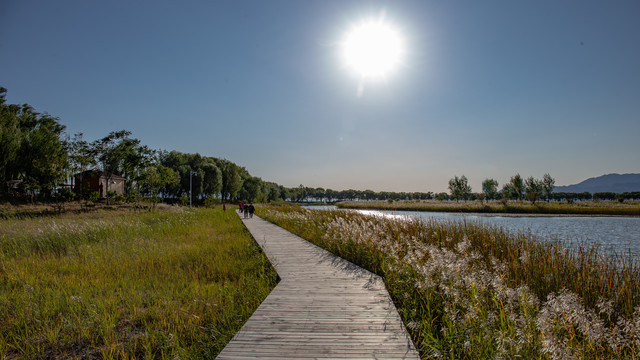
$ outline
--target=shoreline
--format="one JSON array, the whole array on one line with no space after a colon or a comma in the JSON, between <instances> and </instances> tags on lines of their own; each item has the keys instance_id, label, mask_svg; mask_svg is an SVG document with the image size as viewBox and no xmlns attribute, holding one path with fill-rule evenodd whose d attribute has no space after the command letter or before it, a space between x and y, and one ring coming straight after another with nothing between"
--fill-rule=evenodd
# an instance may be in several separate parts
<instances>
[{"instance_id":1,"label":"shoreline","mask_svg":"<svg viewBox=\"0 0 640 360\"><path fill-rule=\"evenodd\" d=\"M390 211L440 212L483 216L498 215L513 217L560 217L569 216L592 217L640 217L640 205L632 204L626 205L610 204L588 204L584 205L566 204L538 204L534 205L528 204L510 204L504 205L495 203L491 204L479 204L475 202L457 203L409 202L398 202L390 203L378 201L371 202L349 201L334 204L339 209L383 210Z\"/></svg>"}]
</instances>

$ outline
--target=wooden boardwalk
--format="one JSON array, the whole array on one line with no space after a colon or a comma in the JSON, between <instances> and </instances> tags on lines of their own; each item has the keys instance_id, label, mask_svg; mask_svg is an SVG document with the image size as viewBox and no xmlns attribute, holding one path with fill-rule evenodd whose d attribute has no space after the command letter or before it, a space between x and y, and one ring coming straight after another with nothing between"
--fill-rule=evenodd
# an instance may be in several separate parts
<instances>
[{"instance_id":1,"label":"wooden boardwalk","mask_svg":"<svg viewBox=\"0 0 640 360\"><path fill-rule=\"evenodd\" d=\"M406 331L397 311L390 298L381 278L302 239L285 230L255 216L251 219L243 219L244 223L277 270L281 280L233 339L218 356L218 360L231 359L419 359L418 354Z\"/></svg>"}]
</instances>

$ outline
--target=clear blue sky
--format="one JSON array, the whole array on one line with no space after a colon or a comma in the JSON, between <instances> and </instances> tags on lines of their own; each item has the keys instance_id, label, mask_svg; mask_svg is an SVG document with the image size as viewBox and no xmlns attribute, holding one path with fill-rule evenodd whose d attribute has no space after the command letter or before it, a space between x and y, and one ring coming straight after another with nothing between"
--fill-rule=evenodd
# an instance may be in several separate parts
<instances>
[{"instance_id":1,"label":"clear blue sky","mask_svg":"<svg viewBox=\"0 0 640 360\"><path fill-rule=\"evenodd\" d=\"M446 191L448 180L455 175L467 175L475 192L480 190L480 182L489 176L503 183L516 173L540 178L549 172L561 186L606 173L640 173L640 2L636 0L596 1L574 0L550 1L218 1L59 1L1 0L0 5L0 86L8 88L8 103L29 103L40 111L59 117L70 135L81 131L89 141L102 137L113 130L127 129L149 147L226 158L248 168L251 174L283 185L399 191ZM346 70L338 47L350 25L381 14L404 35L407 50L402 67L384 81L365 82L363 96L358 96L359 79Z\"/></svg>"}]
</instances>

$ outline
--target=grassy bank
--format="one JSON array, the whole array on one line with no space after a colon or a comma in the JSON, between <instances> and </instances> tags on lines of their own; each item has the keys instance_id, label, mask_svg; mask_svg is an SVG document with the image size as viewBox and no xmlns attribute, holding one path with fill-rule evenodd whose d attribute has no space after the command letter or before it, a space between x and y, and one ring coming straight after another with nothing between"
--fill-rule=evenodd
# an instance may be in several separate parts
<instances>
[{"instance_id":1,"label":"grassy bank","mask_svg":"<svg viewBox=\"0 0 640 360\"><path fill-rule=\"evenodd\" d=\"M108 205L101 203L90 203L74 201L72 202L48 203L20 204L13 205L8 203L0 204L0 220L17 219L57 216L64 214L68 216L72 213L76 215L91 212L103 210L122 210L145 211L155 207L151 203L123 203ZM156 207L168 208L169 205L159 203Z\"/></svg>"},{"instance_id":2,"label":"grassy bank","mask_svg":"<svg viewBox=\"0 0 640 360\"><path fill-rule=\"evenodd\" d=\"M386 285L422 357L467 359L488 358L638 358L640 354L640 273L629 259L605 260L593 249L566 250L561 244L540 243L528 234L507 234L500 229L467 222L404 221L366 216L352 212L307 210L293 207L258 208L258 214L332 252L384 277Z\"/></svg>"},{"instance_id":3,"label":"grassy bank","mask_svg":"<svg viewBox=\"0 0 640 360\"><path fill-rule=\"evenodd\" d=\"M85 213L68 213L57 216L0 220L0 319L0 358L214 358L276 284L276 274L235 214L217 209L191 210L171 207L153 212L124 210L96 211Z\"/></svg>"},{"instance_id":4,"label":"grassy bank","mask_svg":"<svg viewBox=\"0 0 640 360\"><path fill-rule=\"evenodd\" d=\"M413 200L409 201L346 201L335 204L340 208L363 209L392 210L447 212L492 213L530 214L581 215L599 215L640 216L640 202L629 201L624 203L609 201L588 201L571 203L549 202L539 202L533 205L529 202L510 201L504 204L499 201L482 202L478 201L460 201Z\"/></svg>"}]
</instances>

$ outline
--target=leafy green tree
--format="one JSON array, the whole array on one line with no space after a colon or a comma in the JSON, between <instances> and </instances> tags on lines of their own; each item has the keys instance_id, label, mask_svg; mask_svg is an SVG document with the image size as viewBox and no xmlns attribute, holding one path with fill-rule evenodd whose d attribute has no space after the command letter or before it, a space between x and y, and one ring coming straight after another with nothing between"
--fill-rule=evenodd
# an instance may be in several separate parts
<instances>
[{"instance_id":1,"label":"leafy green tree","mask_svg":"<svg viewBox=\"0 0 640 360\"><path fill-rule=\"evenodd\" d=\"M308 197L309 195L308 188L301 184L298 187L298 196L296 200L299 202L305 201Z\"/></svg>"},{"instance_id":2,"label":"leafy green tree","mask_svg":"<svg viewBox=\"0 0 640 360\"><path fill-rule=\"evenodd\" d=\"M262 179L258 177L250 177L245 179L243 183L242 188L240 192L240 198L249 201L253 202L257 201L261 201L263 195L261 191L262 189Z\"/></svg>"},{"instance_id":3,"label":"leafy green tree","mask_svg":"<svg viewBox=\"0 0 640 360\"><path fill-rule=\"evenodd\" d=\"M527 198L534 204L538 199L543 189L543 184L540 180L530 177L525 180L525 194Z\"/></svg>"},{"instance_id":4,"label":"leafy green tree","mask_svg":"<svg viewBox=\"0 0 640 360\"><path fill-rule=\"evenodd\" d=\"M452 198L456 199L457 202L460 199L466 200L471 196L472 190L468 183L467 177L463 175L460 177L456 176L449 180L449 188Z\"/></svg>"},{"instance_id":5,"label":"leafy green tree","mask_svg":"<svg viewBox=\"0 0 640 360\"><path fill-rule=\"evenodd\" d=\"M151 196L155 196L159 191L163 184L162 182L161 173L159 167L164 167L159 164L155 166L150 166L145 169L141 175L141 183L146 189L150 194Z\"/></svg>"},{"instance_id":6,"label":"leafy green tree","mask_svg":"<svg viewBox=\"0 0 640 360\"><path fill-rule=\"evenodd\" d=\"M46 114L39 114L28 104L20 105L6 104L6 88L0 88L0 181L1 185L0 196L6 196L5 181L18 179L23 181L22 186L34 196L36 192L49 198L56 186L64 177L67 166L66 142L63 138L64 126L59 123L59 119Z\"/></svg>"},{"instance_id":7,"label":"leafy green tree","mask_svg":"<svg viewBox=\"0 0 640 360\"><path fill-rule=\"evenodd\" d=\"M281 198L281 192L280 188L277 183L271 182L265 182L265 186L263 189L263 191L266 196L268 201L275 201Z\"/></svg>"},{"instance_id":8,"label":"leafy green tree","mask_svg":"<svg viewBox=\"0 0 640 360\"><path fill-rule=\"evenodd\" d=\"M612 192L595 192L597 193L593 193L593 199L596 200L615 200L616 198L616 193Z\"/></svg>"},{"instance_id":9,"label":"leafy green tree","mask_svg":"<svg viewBox=\"0 0 640 360\"><path fill-rule=\"evenodd\" d=\"M64 178L68 167L66 142L63 138L65 126L59 123L59 119L46 114L42 115L38 113L30 106L26 104L20 108L18 115L20 131L20 144L17 155L11 167L10 172L13 178L21 178L26 189L31 192L33 198L36 192L46 197L51 197L53 191Z\"/></svg>"},{"instance_id":10,"label":"leafy green tree","mask_svg":"<svg viewBox=\"0 0 640 360\"><path fill-rule=\"evenodd\" d=\"M16 163L18 153L20 148L21 138L19 115L19 107L15 105L9 105L5 104L5 98L7 91L5 88L0 87L0 185L0 196L4 197L8 194L5 193L6 189L4 185L7 180L12 180L17 175L14 167Z\"/></svg>"},{"instance_id":11,"label":"leafy green tree","mask_svg":"<svg viewBox=\"0 0 640 360\"><path fill-rule=\"evenodd\" d=\"M83 176L85 171L89 170L89 168L96 165L96 154L95 152L87 141L83 139L83 133L77 133L69 142L68 150L69 160L69 168L72 174L79 173L79 178L80 186L76 186L79 190L79 197L84 200L88 195L84 186L82 186L83 182Z\"/></svg>"},{"instance_id":12,"label":"leafy green tree","mask_svg":"<svg viewBox=\"0 0 640 360\"><path fill-rule=\"evenodd\" d=\"M235 198L242 187L243 180L241 179L240 169L237 165L230 161L226 160L219 160L218 165L221 171L222 183L222 200L231 200Z\"/></svg>"},{"instance_id":13,"label":"leafy green tree","mask_svg":"<svg viewBox=\"0 0 640 360\"><path fill-rule=\"evenodd\" d=\"M192 177L190 180L190 173L193 169L187 164L183 164L176 169L180 180L177 195L181 197L184 195L188 201L189 197L191 188L193 181ZM197 186L197 180L196 182L196 188ZM190 183L191 180L191 185Z\"/></svg>"},{"instance_id":14,"label":"leafy green tree","mask_svg":"<svg viewBox=\"0 0 640 360\"><path fill-rule=\"evenodd\" d=\"M188 173L189 169L187 155L177 151L173 151L169 152L165 151L160 151L158 154L158 160L160 164L172 170L176 174L178 181L167 185L165 189L166 194L167 194L174 198L179 198L183 195L188 192ZM186 178L186 183L182 180Z\"/></svg>"},{"instance_id":15,"label":"leafy green tree","mask_svg":"<svg viewBox=\"0 0 640 360\"><path fill-rule=\"evenodd\" d=\"M161 182L160 181L161 187L160 189L164 199L165 195L166 197L167 189L175 185L179 184L180 180L179 174L177 172L170 168L159 165L157 165L160 172Z\"/></svg>"},{"instance_id":16,"label":"leafy green tree","mask_svg":"<svg viewBox=\"0 0 640 360\"><path fill-rule=\"evenodd\" d=\"M191 176L190 180L189 180L191 184L190 188L192 192L191 197L192 195L192 200L201 198L204 192L204 171L200 168L192 169L191 170Z\"/></svg>"},{"instance_id":17,"label":"leafy green tree","mask_svg":"<svg viewBox=\"0 0 640 360\"><path fill-rule=\"evenodd\" d=\"M301 184L299 186L287 189L289 190L288 192L290 196L291 201L300 202L304 201L307 195L305 186Z\"/></svg>"},{"instance_id":18,"label":"leafy green tree","mask_svg":"<svg viewBox=\"0 0 640 360\"><path fill-rule=\"evenodd\" d=\"M502 191L501 189L502 198L505 202L508 199L513 199L517 198L517 194L516 196L513 189L513 186L511 182L510 182L503 184Z\"/></svg>"},{"instance_id":19,"label":"leafy green tree","mask_svg":"<svg viewBox=\"0 0 640 360\"><path fill-rule=\"evenodd\" d=\"M497 195L498 191L498 182L495 180L491 178L486 178L482 183L482 193L483 193L486 200L495 199Z\"/></svg>"},{"instance_id":20,"label":"leafy green tree","mask_svg":"<svg viewBox=\"0 0 640 360\"><path fill-rule=\"evenodd\" d=\"M220 194L222 189L222 174L220 170L216 165L214 159L208 159L202 166L203 173L204 177L204 187L203 192L205 196L210 198L214 198Z\"/></svg>"},{"instance_id":21,"label":"leafy green tree","mask_svg":"<svg viewBox=\"0 0 640 360\"><path fill-rule=\"evenodd\" d=\"M131 193L134 184L136 185L139 193L142 178L142 174L145 168L146 168L155 162L155 151L149 148L145 145L141 145L139 139L126 139L123 143L123 148L122 150L124 158L122 164L122 174L127 180L125 189L127 193Z\"/></svg>"},{"instance_id":22,"label":"leafy green tree","mask_svg":"<svg viewBox=\"0 0 640 360\"><path fill-rule=\"evenodd\" d=\"M448 187L451 197L457 201L459 201L460 195L461 197L459 186L459 180L458 176L455 176L455 177L449 180Z\"/></svg>"},{"instance_id":23,"label":"leafy green tree","mask_svg":"<svg viewBox=\"0 0 640 360\"><path fill-rule=\"evenodd\" d=\"M542 181L542 193L545 198L546 198L547 202L551 199L555 183L555 179L554 179L547 173L548 174L544 174Z\"/></svg>"},{"instance_id":24,"label":"leafy green tree","mask_svg":"<svg viewBox=\"0 0 640 360\"><path fill-rule=\"evenodd\" d=\"M144 169L140 177L140 183L148 192L155 199L160 191L162 193L163 198L166 192L166 188L175 184L178 184L180 180L179 175L172 169L157 163Z\"/></svg>"},{"instance_id":25,"label":"leafy green tree","mask_svg":"<svg viewBox=\"0 0 640 360\"><path fill-rule=\"evenodd\" d=\"M179 182L168 184L165 192L175 198L181 198L185 195L188 204L188 195L191 189L194 200L202 196L207 197L216 196L220 190L222 172L220 168L220 164L216 159L208 157L204 157L199 154L188 154L175 151L167 152L161 150L158 154L158 159L159 163L168 168L172 169L178 176Z\"/></svg>"},{"instance_id":26,"label":"leafy green tree","mask_svg":"<svg viewBox=\"0 0 640 360\"><path fill-rule=\"evenodd\" d=\"M518 200L522 200L525 188L524 182L520 174L516 174L515 176L511 177L510 181L511 187L512 196L516 198Z\"/></svg>"},{"instance_id":27,"label":"leafy green tree","mask_svg":"<svg viewBox=\"0 0 640 360\"><path fill-rule=\"evenodd\" d=\"M57 186L64 179L68 165L67 156L66 142L62 139L65 126L60 124L57 118L46 115L40 117L37 126L25 136L28 144L25 148L29 155L24 157L31 160L29 168L31 174L41 186L41 190L46 196L50 196L52 192Z\"/></svg>"},{"instance_id":28,"label":"leafy green tree","mask_svg":"<svg viewBox=\"0 0 640 360\"><path fill-rule=\"evenodd\" d=\"M376 194L373 190L367 189L362 192L362 199L360 200L366 200L368 201L373 200L376 198Z\"/></svg>"},{"instance_id":29,"label":"leafy green tree","mask_svg":"<svg viewBox=\"0 0 640 360\"><path fill-rule=\"evenodd\" d=\"M326 197L326 191L325 189L321 187L317 187L316 189L315 187L315 198L320 201L324 201Z\"/></svg>"},{"instance_id":30,"label":"leafy green tree","mask_svg":"<svg viewBox=\"0 0 640 360\"><path fill-rule=\"evenodd\" d=\"M325 196L328 202L329 202L333 201L336 197L336 191L332 189L325 189Z\"/></svg>"},{"instance_id":31,"label":"leafy green tree","mask_svg":"<svg viewBox=\"0 0 640 360\"><path fill-rule=\"evenodd\" d=\"M291 198L290 190L287 188L281 185L278 185L279 189L280 195L279 194L280 199L285 200Z\"/></svg>"}]
</instances>

